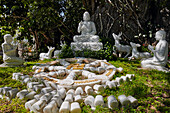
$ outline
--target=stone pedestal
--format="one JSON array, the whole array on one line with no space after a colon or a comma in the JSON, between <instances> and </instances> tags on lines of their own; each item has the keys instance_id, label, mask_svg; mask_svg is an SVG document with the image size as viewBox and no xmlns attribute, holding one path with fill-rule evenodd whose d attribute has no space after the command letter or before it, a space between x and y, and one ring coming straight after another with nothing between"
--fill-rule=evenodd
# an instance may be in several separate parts
<instances>
[{"instance_id":1,"label":"stone pedestal","mask_svg":"<svg viewBox=\"0 0 170 113\"><path fill-rule=\"evenodd\" d=\"M72 50L77 51L81 51L85 49L88 49L93 51L97 51L103 49L103 44L100 42L72 42L71 45Z\"/></svg>"}]
</instances>

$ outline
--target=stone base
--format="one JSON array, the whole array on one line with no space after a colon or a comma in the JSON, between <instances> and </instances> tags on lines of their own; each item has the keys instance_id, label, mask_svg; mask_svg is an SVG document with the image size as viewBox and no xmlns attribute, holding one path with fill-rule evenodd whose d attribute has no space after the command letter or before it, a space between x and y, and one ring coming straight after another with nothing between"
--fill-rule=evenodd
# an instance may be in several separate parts
<instances>
[{"instance_id":1,"label":"stone base","mask_svg":"<svg viewBox=\"0 0 170 113\"><path fill-rule=\"evenodd\" d=\"M149 66L138 68L139 69L150 70L154 69L155 70L161 71L167 73L169 73L170 71L170 69L160 66L149 65Z\"/></svg>"},{"instance_id":2,"label":"stone base","mask_svg":"<svg viewBox=\"0 0 170 113\"><path fill-rule=\"evenodd\" d=\"M93 51L97 51L103 49L103 44L100 42L72 42L71 45L72 50L77 51L83 51L84 49L88 49Z\"/></svg>"}]
</instances>

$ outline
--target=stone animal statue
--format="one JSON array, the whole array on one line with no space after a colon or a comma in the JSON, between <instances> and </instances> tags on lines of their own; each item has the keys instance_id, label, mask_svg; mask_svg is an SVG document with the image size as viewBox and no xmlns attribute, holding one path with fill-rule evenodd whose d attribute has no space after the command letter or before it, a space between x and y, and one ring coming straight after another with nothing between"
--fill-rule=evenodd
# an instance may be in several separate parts
<instances>
[{"instance_id":1,"label":"stone animal statue","mask_svg":"<svg viewBox=\"0 0 170 113\"><path fill-rule=\"evenodd\" d=\"M61 50L55 50L54 52L54 56L55 58L59 58L59 55L62 51L66 45L65 41L64 40L64 44L61 40L60 43Z\"/></svg>"},{"instance_id":2,"label":"stone animal statue","mask_svg":"<svg viewBox=\"0 0 170 113\"><path fill-rule=\"evenodd\" d=\"M119 57L121 57L121 55L124 51L125 52L127 53L124 58L126 58L131 52L132 48L128 45L121 45L119 41L120 39L121 41L121 37L119 37L123 34L121 33L120 33L117 35L114 33L112 34L115 41L115 46L114 44L113 51L114 51L113 54L117 54L117 50L119 53Z\"/></svg>"},{"instance_id":3,"label":"stone animal statue","mask_svg":"<svg viewBox=\"0 0 170 113\"><path fill-rule=\"evenodd\" d=\"M130 46L131 45L133 49L132 50L132 56L127 58L130 60L134 58L137 59L147 58L151 57L151 54L148 52L140 52L137 50L137 46L138 47L142 46L139 44L135 44L137 43L130 42Z\"/></svg>"},{"instance_id":4,"label":"stone animal statue","mask_svg":"<svg viewBox=\"0 0 170 113\"><path fill-rule=\"evenodd\" d=\"M39 57L40 55L40 60L49 59L51 59L52 55L53 50L54 52L55 47L51 47L47 46L47 48L50 50L46 53L40 53Z\"/></svg>"}]
</instances>

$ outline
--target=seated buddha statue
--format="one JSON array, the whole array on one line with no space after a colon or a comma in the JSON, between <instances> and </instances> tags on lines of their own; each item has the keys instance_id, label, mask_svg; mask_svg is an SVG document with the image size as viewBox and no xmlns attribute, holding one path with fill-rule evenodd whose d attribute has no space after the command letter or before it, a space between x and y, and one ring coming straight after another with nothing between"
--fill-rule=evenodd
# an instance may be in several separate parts
<instances>
[{"instance_id":1,"label":"seated buddha statue","mask_svg":"<svg viewBox=\"0 0 170 113\"><path fill-rule=\"evenodd\" d=\"M3 57L4 65L8 66L12 66L21 65L24 63L24 60L18 57L16 57L16 53L17 45L12 45L13 39L11 35L10 34L6 34L5 36L4 34L4 43L2 43Z\"/></svg>"},{"instance_id":2,"label":"seated buddha statue","mask_svg":"<svg viewBox=\"0 0 170 113\"><path fill-rule=\"evenodd\" d=\"M78 28L78 33L81 33L81 35L76 35L73 37L73 41L76 42L99 42L99 36L95 35L96 33L96 28L94 22L90 21L90 14L86 11L83 15L83 21L80 22Z\"/></svg>"}]
</instances>

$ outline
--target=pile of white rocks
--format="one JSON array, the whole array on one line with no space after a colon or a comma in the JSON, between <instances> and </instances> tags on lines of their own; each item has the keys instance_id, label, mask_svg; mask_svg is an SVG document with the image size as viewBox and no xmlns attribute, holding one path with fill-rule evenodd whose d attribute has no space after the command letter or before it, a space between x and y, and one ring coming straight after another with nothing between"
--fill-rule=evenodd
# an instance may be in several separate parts
<instances>
[{"instance_id":1,"label":"pile of white rocks","mask_svg":"<svg viewBox=\"0 0 170 113\"><path fill-rule=\"evenodd\" d=\"M37 66L33 66L34 71L35 69L35 73L32 78L28 75L24 75L20 73L13 73L12 79L21 81L22 83L27 85L27 89L19 91L18 89L13 89L9 87L0 88L0 94L8 96L8 100L17 97L20 99L26 99L25 108L30 111L38 113L58 113L56 112L65 113L81 113L80 103L84 102L86 105L90 105L92 110L96 110L95 109L98 105L112 109L120 107L130 107L128 106L136 107L138 103L134 97L130 96L126 97L125 95L120 95L117 100L116 97L112 95L107 97L107 101L105 104L103 98L104 98L100 93L104 92L105 88L115 89L120 86L124 82L130 82L135 78L135 74L126 74L126 76L116 77L113 81L112 79L116 72L122 73L124 68L120 68L122 67L117 68L104 60L98 60L91 62L88 64L82 64L82 60L79 60L73 65L63 59L58 61L61 66L55 66L47 64L41 64ZM74 80L76 75L80 76L84 76L88 78L84 80ZM62 80L54 78L53 76L65 76L65 79ZM98 75L94 73L92 73L97 71Z\"/></svg>"},{"instance_id":2,"label":"pile of white rocks","mask_svg":"<svg viewBox=\"0 0 170 113\"><path fill-rule=\"evenodd\" d=\"M32 77L32 78L27 75L24 75L20 73L13 73L13 79L22 81L23 83L27 84L27 89L22 90L18 92L17 90L13 95L15 95L19 98L28 100L30 100L25 103L25 107L26 109L34 112L53 113L60 112L60 113L64 112L69 113L69 112L74 113L80 113L81 111L80 103L84 101L85 105L90 105L93 111L97 105L98 105L112 109L117 108L119 107L119 103L120 101L120 106L125 107L129 106L136 107L137 105L137 101L134 97L130 96L126 97L125 95L120 95L118 98L119 102L113 95L107 97L107 103L104 103L103 96L98 94L104 91L105 88L115 88L119 86L122 83L126 81L130 81L135 77L134 74L128 74L125 76L118 77L114 80L110 81L108 80L104 82L101 84L96 84L92 86L88 85L84 87L77 87L74 89L68 89L54 82L46 80L39 78ZM13 91L12 88L5 88L2 90L7 91ZM91 96L93 95L98 95L95 97ZM0 90L2 93L3 91Z\"/></svg>"}]
</instances>

